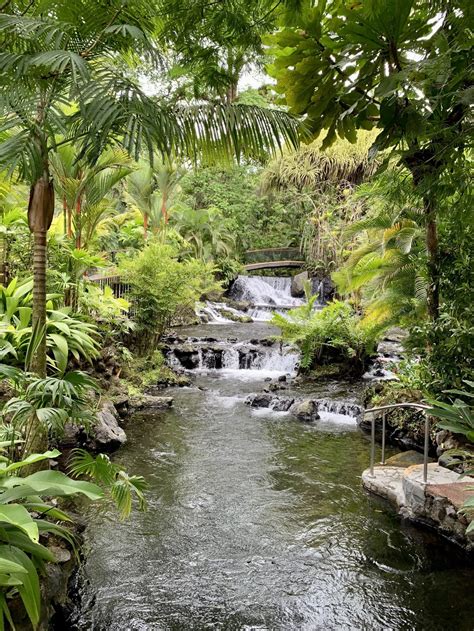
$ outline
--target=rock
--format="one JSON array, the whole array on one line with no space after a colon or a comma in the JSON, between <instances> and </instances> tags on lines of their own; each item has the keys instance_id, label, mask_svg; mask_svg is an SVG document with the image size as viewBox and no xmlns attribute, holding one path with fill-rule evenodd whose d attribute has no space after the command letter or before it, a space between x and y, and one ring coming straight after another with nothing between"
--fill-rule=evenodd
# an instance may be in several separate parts
<instances>
[{"instance_id":1,"label":"rock","mask_svg":"<svg viewBox=\"0 0 474 631\"><path fill-rule=\"evenodd\" d=\"M320 417L318 411L318 407L316 402L310 399L309 399L298 402L295 402L290 411L294 416L300 420L307 422L318 420Z\"/></svg>"},{"instance_id":2,"label":"rock","mask_svg":"<svg viewBox=\"0 0 474 631\"><path fill-rule=\"evenodd\" d=\"M386 466L396 466L405 468L412 465L419 464L423 464L423 454L413 450L409 450L404 452L396 454L386 460Z\"/></svg>"},{"instance_id":3,"label":"rock","mask_svg":"<svg viewBox=\"0 0 474 631\"><path fill-rule=\"evenodd\" d=\"M145 412L154 412L157 410L169 409L173 404L173 397L161 396L155 396L144 394L138 399L133 401L133 406L136 411Z\"/></svg>"},{"instance_id":4,"label":"rock","mask_svg":"<svg viewBox=\"0 0 474 631\"><path fill-rule=\"evenodd\" d=\"M130 405L130 401L128 396L122 395L124 396L113 397L113 403L117 412L122 419L127 417L129 413Z\"/></svg>"},{"instance_id":5,"label":"rock","mask_svg":"<svg viewBox=\"0 0 474 631\"><path fill-rule=\"evenodd\" d=\"M95 451L113 451L117 449L127 441L125 431L119 425L117 417L117 412L112 402L106 401L97 415L97 422L92 431L92 435L89 441L89 447Z\"/></svg>"},{"instance_id":6,"label":"rock","mask_svg":"<svg viewBox=\"0 0 474 631\"><path fill-rule=\"evenodd\" d=\"M65 548L58 546L52 545L47 547L53 554L58 564L67 563L71 558L71 554L69 550Z\"/></svg>"},{"instance_id":7,"label":"rock","mask_svg":"<svg viewBox=\"0 0 474 631\"><path fill-rule=\"evenodd\" d=\"M464 449L466 446L467 440L464 436L457 434L453 434L446 430L442 430L437 432L435 436L435 442L437 446L437 455L440 456L445 452L452 449Z\"/></svg>"},{"instance_id":8,"label":"rock","mask_svg":"<svg viewBox=\"0 0 474 631\"><path fill-rule=\"evenodd\" d=\"M62 449L70 447L77 447L80 441L79 441L82 429L77 425L69 422L65 425L63 434L61 437L60 444Z\"/></svg>"},{"instance_id":9,"label":"rock","mask_svg":"<svg viewBox=\"0 0 474 631\"><path fill-rule=\"evenodd\" d=\"M308 271L304 271L292 277L291 284L291 296L295 297L299 297L304 296L304 284L308 279Z\"/></svg>"},{"instance_id":10,"label":"rock","mask_svg":"<svg viewBox=\"0 0 474 631\"><path fill-rule=\"evenodd\" d=\"M273 400L274 399L273 395L265 393L261 393L257 394L253 394L248 396L245 402L248 405L252 407L263 408L268 408Z\"/></svg>"},{"instance_id":11,"label":"rock","mask_svg":"<svg viewBox=\"0 0 474 631\"><path fill-rule=\"evenodd\" d=\"M220 312L223 317L227 319L235 322L248 323L254 320L248 315L241 313L236 313L230 309L220 308Z\"/></svg>"},{"instance_id":12,"label":"rock","mask_svg":"<svg viewBox=\"0 0 474 631\"><path fill-rule=\"evenodd\" d=\"M189 369L195 369L199 367L200 360L199 353L195 348L187 346L182 347L177 347L173 350L176 357L179 361L182 367Z\"/></svg>"},{"instance_id":13,"label":"rock","mask_svg":"<svg viewBox=\"0 0 474 631\"><path fill-rule=\"evenodd\" d=\"M271 408L275 411L288 411L294 403L294 399L276 399L272 404Z\"/></svg>"},{"instance_id":14,"label":"rock","mask_svg":"<svg viewBox=\"0 0 474 631\"><path fill-rule=\"evenodd\" d=\"M286 375L282 375L278 377L278 382L285 382L287 381L287 377Z\"/></svg>"}]
</instances>

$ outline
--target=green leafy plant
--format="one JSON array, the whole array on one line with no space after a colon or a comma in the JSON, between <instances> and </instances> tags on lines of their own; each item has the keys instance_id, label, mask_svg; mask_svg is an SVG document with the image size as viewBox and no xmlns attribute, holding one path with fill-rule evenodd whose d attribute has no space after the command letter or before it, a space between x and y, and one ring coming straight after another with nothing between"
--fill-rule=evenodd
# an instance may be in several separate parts
<instances>
[{"instance_id":1,"label":"green leafy plant","mask_svg":"<svg viewBox=\"0 0 474 631\"><path fill-rule=\"evenodd\" d=\"M16 461L10 459L6 454L6 449L10 448L11 443L3 441L0 445L0 628L4 628L5 620L10 624L11 628L15 628L9 606L10 599L19 597L31 623L35 629L40 620L41 608L41 598L39 576L44 570L47 562L57 562L53 552L41 543L41 537L48 534L74 545L74 535L62 523L72 522L68 515L49 501L49 498L61 498L81 494L91 500L102 499L103 493L99 486L83 481L76 481L61 472L45 470L21 477L17 474L34 465L59 456L60 452L56 450L30 455L22 460Z\"/></svg>"},{"instance_id":2,"label":"green leafy plant","mask_svg":"<svg viewBox=\"0 0 474 631\"><path fill-rule=\"evenodd\" d=\"M105 285L104 287L88 282L85 286L80 299L80 311L93 320L94 324L98 326L104 342L109 339L124 335L134 330L135 325L129 316L131 306L130 302L123 297L115 297L112 287Z\"/></svg>"},{"instance_id":3,"label":"green leafy plant","mask_svg":"<svg viewBox=\"0 0 474 631\"><path fill-rule=\"evenodd\" d=\"M56 295L49 295L47 305L47 318L45 331L47 351L47 359L49 368L62 374L66 371L69 357L72 356L77 360L83 359L89 361L98 355L98 343L96 337L96 328L93 324L83 321L71 314L69 307L55 308ZM3 360L18 366L25 366L31 346L33 333L32 320L32 280L19 283L14 278L7 287L0 286L0 356Z\"/></svg>"},{"instance_id":4,"label":"green leafy plant","mask_svg":"<svg viewBox=\"0 0 474 631\"><path fill-rule=\"evenodd\" d=\"M134 317L137 327L134 333L135 344L139 351L151 352L176 313L183 307L194 308L195 302L204 294L220 287L213 277L214 268L211 264L193 259L179 260L179 252L170 246L163 245L155 241L149 243L143 251L132 261L123 262L120 267L124 281L130 285L129 295L133 307Z\"/></svg>"},{"instance_id":5,"label":"green leafy plant","mask_svg":"<svg viewBox=\"0 0 474 631\"><path fill-rule=\"evenodd\" d=\"M320 364L332 362L344 362L353 370L360 373L364 368L367 360L374 350L375 337L372 331L362 326L359 318L348 304L336 300L320 310L314 310L315 296L308 296L307 304L289 311L287 315L273 314L272 323L281 329L281 336L283 340L295 344L301 352L301 368L308 370Z\"/></svg>"},{"instance_id":6,"label":"green leafy plant","mask_svg":"<svg viewBox=\"0 0 474 631\"><path fill-rule=\"evenodd\" d=\"M96 382L86 374L79 371L71 371L60 378L56 377L38 378L34 375L2 365L0 373L12 383L16 396L11 397L2 408L0 415L3 431L10 431L10 435L24 439L23 454L37 448L38 444L46 444L48 436L56 439L62 435L66 423L70 422L88 428L95 422L95 407L89 391L98 389ZM15 458L14 449L9 457Z\"/></svg>"},{"instance_id":7,"label":"green leafy plant","mask_svg":"<svg viewBox=\"0 0 474 631\"><path fill-rule=\"evenodd\" d=\"M95 457L83 449L74 449L71 455L69 470L73 476L87 476L106 490L118 509L122 520L130 515L132 508L132 503L134 496L138 501L138 507L141 511L146 509L146 502L143 493L147 486L145 480L142 476L130 475L120 465L113 463L106 454L100 454Z\"/></svg>"},{"instance_id":8,"label":"green leafy plant","mask_svg":"<svg viewBox=\"0 0 474 631\"><path fill-rule=\"evenodd\" d=\"M445 394L452 395L450 394L458 395L451 403L447 403L437 400L428 399L429 404L432 406L428 411L429 414L442 420L437 422L438 427L455 433L464 435L470 443L474 443L474 414L472 405L470 405L463 399L470 398L474 398L474 392L468 392L461 390L454 389L452 390L446 390ZM474 389L474 382L463 380L473 391Z\"/></svg>"}]
</instances>

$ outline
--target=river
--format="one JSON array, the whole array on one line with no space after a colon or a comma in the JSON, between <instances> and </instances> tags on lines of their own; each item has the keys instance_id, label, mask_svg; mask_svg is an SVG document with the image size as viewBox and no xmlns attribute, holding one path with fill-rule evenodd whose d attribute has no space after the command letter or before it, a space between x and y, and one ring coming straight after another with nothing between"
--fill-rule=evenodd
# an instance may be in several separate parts
<instances>
[{"instance_id":1,"label":"river","mask_svg":"<svg viewBox=\"0 0 474 631\"><path fill-rule=\"evenodd\" d=\"M256 410L245 404L246 395L262 391L279 373L277 361L260 369L195 369L192 386L165 391L175 398L173 409L151 415L133 417L127 425L128 442L115 458L131 472L143 474L149 483L148 510L120 523L112 507L89 509L84 562L78 578L80 596L70 629L103 631L188 630L268 630L369 629L472 630L474 617L473 588L474 571L456 548L433 534L400 521L388 506L363 492L360 477L369 460L369 444L351 416L323 413L320 421L308 424L267 408ZM230 346L274 333L267 323L195 326L186 335L232 338ZM334 382L319 387L318 396L354 402L360 395L360 386ZM289 384L290 393L300 387Z\"/></svg>"}]
</instances>

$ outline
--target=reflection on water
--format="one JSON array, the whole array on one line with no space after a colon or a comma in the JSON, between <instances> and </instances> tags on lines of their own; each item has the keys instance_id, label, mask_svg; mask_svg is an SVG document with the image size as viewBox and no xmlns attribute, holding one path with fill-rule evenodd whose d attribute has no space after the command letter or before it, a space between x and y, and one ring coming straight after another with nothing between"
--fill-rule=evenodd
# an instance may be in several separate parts
<instances>
[{"instance_id":1,"label":"reflection on water","mask_svg":"<svg viewBox=\"0 0 474 631\"><path fill-rule=\"evenodd\" d=\"M186 389L175 391L175 409L152 416L133 418L128 427L129 442L117 458L133 472L144 474L150 484L148 513L135 513L127 523L120 523L112 510L92 514L87 536L87 558L83 570L82 605L74 628L104 630L262 629L281 630L350 629L472 629L474 606L472 600L473 570L463 565L453 548L443 546L434 536L404 525L382 504L366 496L361 488L360 473L368 465L368 443L350 420L324 418L314 427L271 412L256 414L243 403L246 393L259 391L264 385L255 374L252 379L239 380L236 375L215 377L200 375L197 382L208 390Z\"/></svg>"}]
</instances>

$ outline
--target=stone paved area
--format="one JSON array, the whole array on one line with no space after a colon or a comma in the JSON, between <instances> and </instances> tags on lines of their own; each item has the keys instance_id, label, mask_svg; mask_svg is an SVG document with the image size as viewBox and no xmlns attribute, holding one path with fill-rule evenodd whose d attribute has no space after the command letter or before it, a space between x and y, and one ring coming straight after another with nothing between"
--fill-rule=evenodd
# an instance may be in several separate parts
<instances>
[{"instance_id":1,"label":"stone paved area","mask_svg":"<svg viewBox=\"0 0 474 631\"><path fill-rule=\"evenodd\" d=\"M390 501L401 515L413 520L431 524L441 533L449 536L460 543L468 549L474 548L474 537L469 537L465 533L468 522L467 518L457 512L466 498L474 494L474 490L469 490L469 487L474 487L474 478L466 478L435 463L428 464L428 484L423 483L423 464L402 465L403 459L396 456L387 461L385 466L380 465L375 467L373 477L368 468L362 474L362 485L369 491ZM408 455L407 462L412 457Z\"/></svg>"}]
</instances>

